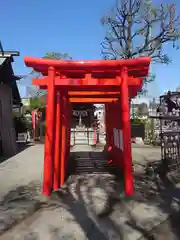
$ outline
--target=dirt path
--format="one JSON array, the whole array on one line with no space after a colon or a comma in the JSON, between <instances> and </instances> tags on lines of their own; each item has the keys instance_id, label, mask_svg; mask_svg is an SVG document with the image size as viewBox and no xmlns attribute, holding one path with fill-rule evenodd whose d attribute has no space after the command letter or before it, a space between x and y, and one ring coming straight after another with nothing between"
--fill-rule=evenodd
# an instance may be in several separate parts
<instances>
[{"instance_id":1,"label":"dirt path","mask_svg":"<svg viewBox=\"0 0 180 240\"><path fill-rule=\"evenodd\" d=\"M173 209L172 206L174 203L173 190L170 199L165 195L161 196L153 179L141 174L136 173L135 179L136 193L134 199L130 201L120 200L111 196L119 195L122 189L121 186L117 187L114 179L109 175L86 175L79 177L75 177L69 180L67 189L57 195L52 195L51 199L45 200L41 197L41 184L43 165L43 145L37 145L29 148L0 165L0 176L1 184L0 195L1 199L0 206L0 239L5 240L41 239L45 240L74 239L82 240L89 239L110 239L137 240L143 235L147 236L141 239L155 239L161 240L172 239L179 239L171 231L173 225L173 221L169 220L160 225L156 231L156 238L152 238L149 234L149 230L158 225L163 221L167 219L170 210L175 212L175 207L179 206L179 201ZM151 160L159 158L160 154L159 149L149 148L133 148L133 157L135 164L140 163L143 165L149 158ZM171 202L168 208L164 206L167 203L167 199ZM167 191L162 193L167 194Z\"/></svg>"},{"instance_id":2,"label":"dirt path","mask_svg":"<svg viewBox=\"0 0 180 240\"><path fill-rule=\"evenodd\" d=\"M43 160L44 152L43 145L34 145L36 146L31 146L26 149L13 157L0 164L0 198L6 194L13 189L17 187L23 185L21 184L26 185L32 181L41 181L42 179L43 165Z\"/></svg>"}]
</instances>

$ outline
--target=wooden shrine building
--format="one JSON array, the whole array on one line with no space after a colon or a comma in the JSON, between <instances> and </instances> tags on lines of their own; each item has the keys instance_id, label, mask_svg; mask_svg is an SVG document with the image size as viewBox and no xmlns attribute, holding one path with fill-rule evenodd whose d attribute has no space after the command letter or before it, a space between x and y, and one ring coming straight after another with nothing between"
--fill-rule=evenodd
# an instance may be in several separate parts
<instances>
[{"instance_id":1,"label":"wooden shrine building","mask_svg":"<svg viewBox=\"0 0 180 240\"><path fill-rule=\"evenodd\" d=\"M8 157L12 156L17 153L16 141L16 137L14 125L13 120L13 115L12 113L13 105L21 105L21 100L18 89L16 81L20 79L20 77L14 75L13 68L12 69L13 56L19 56L19 52L13 51L5 51L2 49L2 45L0 43L0 156L3 156Z\"/></svg>"}]
</instances>

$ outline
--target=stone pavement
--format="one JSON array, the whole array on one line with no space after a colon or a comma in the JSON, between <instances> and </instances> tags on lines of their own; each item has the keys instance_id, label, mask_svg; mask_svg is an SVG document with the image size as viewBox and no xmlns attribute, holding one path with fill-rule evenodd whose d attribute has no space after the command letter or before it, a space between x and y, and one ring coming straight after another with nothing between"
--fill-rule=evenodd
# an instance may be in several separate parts
<instances>
[{"instance_id":1,"label":"stone pavement","mask_svg":"<svg viewBox=\"0 0 180 240\"><path fill-rule=\"evenodd\" d=\"M180 239L176 224L179 222L179 195L178 186L171 186L168 188L158 180L144 173L144 166L146 161L159 159L161 151L157 148L143 147L139 148L133 145L133 159L135 166L135 195L133 200L127 201L119 198L119 194L122 190L121 184L117 185L115 180L111 175L103 174L82 175L77 177L73 176L67 181L67 188L57 194L53 194L49 199L42 198L40 190L42 177L43 155L43 145L37 145L29 148L0 165L0 178L1 182L0 195L1 200L0 205L0 235L1 239L41 239L45 240L56 239L115 239L131 240L142 239L156 239L161 240L172 239ZM162 184L162 191L158 189ZM169 217L170 213L174 213L172 217ZM157 185L155 180L159 181Z\"/></svg>"},{"instance_id":2,"label":"stone pavement","mask_svg":"<svg viewBox=\"0 0 180 240\"><path fill-rule=\"evenodd\" d=\"M18 154L1 163L0 166L0 181L1 185L0 190L0 198L5 195L9 191L13 189L22 185L26 185L33 180L38 181L36 180L40 181L42 180L43 166L43 158L44 152L43 145L34 145L36 146L31 146L22 151Z\"/></svg>"}]
</instances>

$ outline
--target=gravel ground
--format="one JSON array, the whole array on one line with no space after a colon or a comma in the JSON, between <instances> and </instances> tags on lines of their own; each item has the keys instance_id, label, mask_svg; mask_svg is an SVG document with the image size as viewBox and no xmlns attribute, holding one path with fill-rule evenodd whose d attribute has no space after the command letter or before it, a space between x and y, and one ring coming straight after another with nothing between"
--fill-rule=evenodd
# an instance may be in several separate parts
<instances>
[{"instance_id":1,"label":"gravel ground","mask_svg":"<svg viewBox=\"0 0 180 240\"><path fill-rule=\"evenodd\" d=\"M133 147L133 159L135 167L135 195L133 200L127 201L120 196L122 189L122 185L117 183L115 179L110 175L106 174L90 175L84 175L77 177L71 177L68 181L67 188L45 200L41 195L41 185L43 165L43 145L37 145L29 148L10 159L0 165L0 178L1 182L0 197L0 239L19 239L41 239L45 240L66 239L121 239L125 240L148 239L167 240L180 239L177 229L177 222L179 222L179 206L178 189L174 186L168 189L160 182L163 187L161 192L155 183L156 179L152 176L145 175L145 167L148 158L152 161L160 158L160 152L158 148L141 148ZM172 217L168 217L170 213L174 213Z\"/></svg>"},{"instance_id":2,"label":"gravel ground","mask_svg":"<svg viewBox=\"0 0 180 240\"><path fill-rule=\"evenodd\" d=\"M43 158L44 152L43 145L34 145L36 146L31 146L26 149L13 157L7 160L0 164L0 198L6 194L10 191L22 185L26 185L33 181L41 181L42 179L43 165Z\"/></svg>"}]
</instances>

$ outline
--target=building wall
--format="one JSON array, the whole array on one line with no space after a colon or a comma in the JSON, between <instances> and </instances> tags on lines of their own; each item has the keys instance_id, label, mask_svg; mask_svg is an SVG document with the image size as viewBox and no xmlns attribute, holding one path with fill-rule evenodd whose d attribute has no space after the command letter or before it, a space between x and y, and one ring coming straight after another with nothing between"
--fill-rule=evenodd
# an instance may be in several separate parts
<instances>
[{"instance_id":1,"label":"building wall","mask_svg":"<svg viewBox=\"0 0 180 240\"><path fill-rule=\"evenodd\" d=\"M3 155L8 157L12 156L17 153L16 152L17 148L16 147L16 138L13 120L12 109L12 91L11 87L5 84L0 84L0 134L1 144L2 142Z\"/></svg>"}]
</instances>

